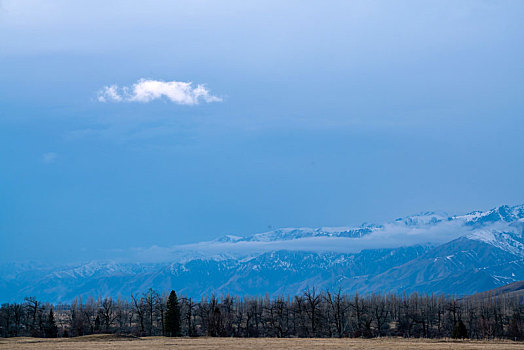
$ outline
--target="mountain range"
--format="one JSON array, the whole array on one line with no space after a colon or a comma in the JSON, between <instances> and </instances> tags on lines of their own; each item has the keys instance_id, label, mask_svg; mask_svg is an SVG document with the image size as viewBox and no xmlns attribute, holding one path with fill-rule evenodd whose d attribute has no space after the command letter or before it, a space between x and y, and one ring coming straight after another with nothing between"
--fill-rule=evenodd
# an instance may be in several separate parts
<instances>
[{"instance_id":1,"label":"mountain range","mask_svg":"<svg viewBox=\"0 0 524 350\"><path fill-rule=\"evenodd\" d=\"M348 293L394 292L413 291L466 295L482 292L524 279L524 205L512 206L505 205L490 210L450 216L443 213L428 212L401 218L382 224L364 224L358 227L314 228L285 228L247 236L227 235L212 241L164 248L156 247L130 252L126 258L62 265L53 265L38 263L0 263L0 301L20 301L26 296L34 296L42 300L53 302L68 302L76 297L119 296L127 297L132 293L144 291L151 287L160 291L174 289L182 294L198 298L208 295L227 293L238 295L291 295L299 293L308 288L327 289L340 289Z\"/></svg>"}]
</instances>

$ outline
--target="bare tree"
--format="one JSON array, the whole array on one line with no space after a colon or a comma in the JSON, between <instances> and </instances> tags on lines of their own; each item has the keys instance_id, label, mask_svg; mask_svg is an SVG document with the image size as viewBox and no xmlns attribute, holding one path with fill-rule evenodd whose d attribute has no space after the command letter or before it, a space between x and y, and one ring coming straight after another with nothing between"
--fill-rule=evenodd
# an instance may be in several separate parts
<instances>
[{"instance_id":1,"label":"bare tree","mask_svg":"<svg viewBox=\"0 0 524 350\"><path fill-rule=\"evenodd\" d=\"M139 321L140 329L139 334L141 335L145 335L145 324L144 326L145 319L146 307L145 302L143 297L138 297L137 295L131 294L131 298L132 302L133 310L137 316Z\"/></svg>"},{"instance_id":2,"label":"bare tree","mask_svg":"<svg viewBox=\"0 0 524 350\"><path fill-rule=\"evenodd\" d=\"M332 293L328 291L326 292L325 299L331 309L334 321L337 336L340 338L344 336L346 329L346 317L349 304L345 302L342 293L341 289L339 288L336 294L332 294Z\"/></svg>"},{"instance_id":3,"label":"bare tree","mask_svg":"<svg viewBox=\"0 0 524 350\"><path fill-rule=\"evenodd\" d=\"M306 306L305 311L309 318L311 329L311 336L316 336L317 334L318 323L320 322L320 310L319 306L322 300L320 295L316 293L314 288L311 290L307 289L304 294L304 297L306 302Z\"/></svg>"},{"instance_id":4,"label":"bare tree","mask_svg":"<svg viewBox=\"0 0 524 350\"><path fill-rule=\"evenodd\" d=\"M149 336L153 335L154 319L157 304L158 304L159 297L158 293L151 288L149 288L149 290L144 294L144 298L146 306L146 310L148 317L149 315L148 324L148 332Z\"/></svg>"},{"instance_id":5,"label":"bare tree","mask_svg":"<svg viewBox=\"0 0 524 350\"><path fill-rule=\"evenodd\" d=\"M117 316L114 309L115 309L115 304L114 300L110 297L106 298L104 298L100 304L100 309L99 313L102 317L102 322L104 326L104 330L105 332L109 332L111 327L116 319L118 317Z\"/></svg>"}]
</instances>

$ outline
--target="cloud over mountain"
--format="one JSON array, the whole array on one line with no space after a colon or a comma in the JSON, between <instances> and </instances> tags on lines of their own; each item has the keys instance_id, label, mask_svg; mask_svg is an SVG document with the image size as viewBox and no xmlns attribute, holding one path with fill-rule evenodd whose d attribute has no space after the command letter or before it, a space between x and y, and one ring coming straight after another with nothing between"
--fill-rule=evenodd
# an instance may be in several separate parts
<instances>
[{"instance_id":1,"label":"cloud over mountain","mask_svg":"<svg viewBox=\"0 0 524 350\"><path fill-rule=\"evenodd\" d=\"M154 246L147 248L139 248L123 252L123 260L147 262L172 261L183 261L199 258L233 258L240 259L250 256L279 250L317 252L358 253L366 249L392 249L409 246L429 244L435 246L446 243L463 236L467 236L471 239L485 241L491 244L499 244L502 249L507 250L511 248L513 253L518 255L520 251L524 252L524 245L513 237L499 237L501 233L508 234L521 232L524 218L524 206L509 207L502 206L488 211L478 211L463 215L450 216L444 213L427 212L404 217L379 225L364 224L358 227L282 228L267 232L246 236L226 235L215 240L168 247Z\"/></svg>"}]
</instances>

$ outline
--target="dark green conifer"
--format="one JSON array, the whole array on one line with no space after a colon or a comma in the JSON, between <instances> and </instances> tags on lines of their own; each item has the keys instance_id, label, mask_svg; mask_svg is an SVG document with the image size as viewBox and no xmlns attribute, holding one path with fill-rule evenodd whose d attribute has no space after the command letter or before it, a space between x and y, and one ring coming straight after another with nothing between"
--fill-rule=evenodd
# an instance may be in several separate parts
<instances>
[{"instance_id":1,"label":"dark green conifer","mask_svg":"<svg viewBox=\"0 0 524 350\"><path fill-rule=\"evenodd\" d=\"M455 325L452 332L452 338L459 339L469 338L468 337L468 332L466 327L462 320L459 320Z\"/></svg>"},{"instance_id":2,"label":"dark green conifer","mask_svg":"<svg viewBox=\"0 0 524 350\"><path fill-rule=\"evenodd\" d=\"M177 297L176 293L172 290L168 298L166 307L165 326L165 332L166 336L175 337L181 335L180 324L180 308Z\"/></svg>"},{"instance_id":3,"label":"dark green conifer","mask_svg":"<svg viewBox=\"0 0 524 350\"><path fill-rule=\"evenodd\" d=\"M44 333L46 338L56 338L58 335L58 328L55 321L53 309L51 308L45 323L44 328Z\"/></svg>"},{"instance_id":4,"label":"dark green conifer","mask_svg":"<svg viewBox=\"0 0 524 350\"><path fill-rule=\"evenodd\" d=\"M99 333L99 331L100 333L101 323L99 315L97 315L95 319L94 326L94 331L95 333Z\"/></svg>"}]
</instances>

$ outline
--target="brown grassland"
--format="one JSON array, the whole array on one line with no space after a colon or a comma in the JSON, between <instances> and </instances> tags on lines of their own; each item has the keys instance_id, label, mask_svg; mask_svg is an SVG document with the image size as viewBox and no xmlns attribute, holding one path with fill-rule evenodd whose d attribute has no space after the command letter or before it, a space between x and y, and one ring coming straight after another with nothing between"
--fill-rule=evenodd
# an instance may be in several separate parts
<instances>
[{"instance_id":1,"label":"brown grassland","mask_svg":"<svg viewBox=\"0 0 524 350\"><path fill-rule=\"evenodd\" d=\"M419 339L385 338L369 339L340 339L326 338L322 339L292 338L283 339L273 338L174 338L156 337L140 338L120 337L112 335L93 335L84 337L55 339L19 338L0 339L0 349L12 349L29 350L38 349L49 350L53 349L90 350L98 349L103 350L123 349L136 350L175 349L202 350L206 349L213 350L275 349L313 349L317 350L332 349L450 349L524 349L524 343L508 341L466 341Z\"/></svg>"}]
</instances>

